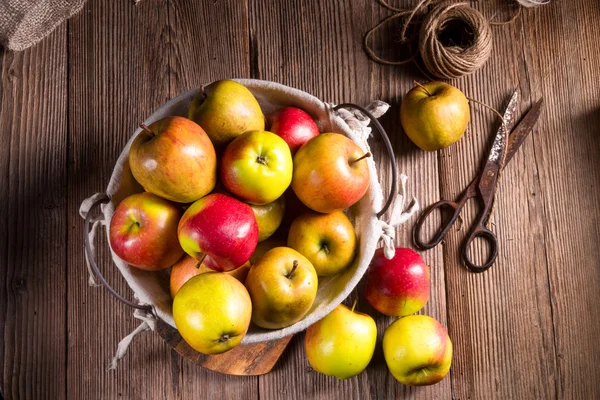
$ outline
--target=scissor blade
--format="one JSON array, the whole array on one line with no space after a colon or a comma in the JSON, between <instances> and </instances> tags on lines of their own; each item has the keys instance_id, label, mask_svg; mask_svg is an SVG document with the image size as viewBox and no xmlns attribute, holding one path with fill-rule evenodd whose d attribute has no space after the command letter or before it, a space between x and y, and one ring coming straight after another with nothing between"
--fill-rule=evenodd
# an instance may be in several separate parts
<instances>
[{"instance_id":1,"label":"scissor blade","mask_svg":"<svg viewBox=\"0 0 600 400\"><path fill-rule=\"evenodd\" d=\"M508 136L510 131L514 125L516 111L518 103L519 92L517 87L513 93L505 110L503 117L503 123L498 130L496 135L485 166L482 172L478 186L479 190L483 197L484 202L490 201L493 197L498 178L498 174L502 165L507 147Z\"/></svg>"},{"instance_id":2,"label":"scissor blade","mask_svg":"<svg viewBox=\"0 0 600 400\"><path fill-rule=\"evenodd\" d=\"M504 163L504 167L508 164L523 142L529 134L539 119L541 113L543 102L543 98L542 98L532 106L532 107L510 134Z\"/></svg>"}]
</instances>

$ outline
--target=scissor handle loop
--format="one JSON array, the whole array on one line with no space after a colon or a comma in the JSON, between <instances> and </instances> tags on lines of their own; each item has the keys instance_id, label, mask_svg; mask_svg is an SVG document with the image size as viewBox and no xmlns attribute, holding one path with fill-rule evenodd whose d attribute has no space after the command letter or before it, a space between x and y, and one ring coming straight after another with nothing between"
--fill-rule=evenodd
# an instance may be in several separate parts
<instances>
[{"instance_id":1,"label":"scissor handle loop","mask_svg":"<svg viewBox=\"0 0 600 400\"><path fill-rule=\"evenodd\" d=\"M494 263L498 254L498 244L496 235L481 223L477 223L474 227L467 238L464 240L462 248L463 260L467 268L471 271L477 273L483 272L490 268ZM487 241L490 246L490 254L486 262L482 265L477 265L472 262L469 255L470 246L476 238L482 238Z\"/></svg>"},{"instance_id":2,"label":"scissor handle loop","mask_svg":"<svg viewBox=\"0 0 600 400\"><path fill-rule=\"evenodd\" d=\"M421 250L428 250L438 245L454 223L460 214L462 204L453 201L441 200L427 207L421 214L416 222L413 232L413 241L416 247ZM432 239L428 241L423 240L421 236L421 230L430 214L437 209L441 209L443 208L449 208L453 210L453 214L450 219L446 222L443 221L438 230Z\"/></svg>"}]
</instances>

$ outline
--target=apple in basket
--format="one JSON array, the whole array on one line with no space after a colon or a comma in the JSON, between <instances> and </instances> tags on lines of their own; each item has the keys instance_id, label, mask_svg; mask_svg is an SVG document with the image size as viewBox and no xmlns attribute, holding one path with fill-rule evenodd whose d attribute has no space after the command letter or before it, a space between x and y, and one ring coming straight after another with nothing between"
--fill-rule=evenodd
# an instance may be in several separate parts
<instances>
[{"instance_id":1,"label":"apple in basket","mask_svg":"<svg viewBox=\"0 0 600 400\"><path fill-rule=\"evenodd\" d=\"M213 193L195 202L186 210L179 223L178 230L178 235L181 246L186 253L215 271L228 271L236 269L248 261L255 249L258 242L258 228L255 216L250 206L229 196L218 193Z\"/></svg>"},{"instance_id":2,"label":"apple in basket","mask_svg":"<svg viewBox=\"0 0 600 400\"><path fill-rule=\"evenodd\" d=\"M292 157L288 146L284 140L273 133L265 131L250 131L241 135L228 145L222 157L220 168L220 178L227 190L236 196L249 203L259 205L270 203L281 197L290 184L293 170Z\"/></svg>"},{"instance_id":3,"label":"apple in basket","mask_svg":"<svg viewBox=\"0 0 600 400\"><path fill-rule=\"evenodd\" d=\"M382 249L377 249L367 272L365 287L365 296L367 300L377 311L390 316L405 316L418 312L428 301L430 294L430 269L418 253L410 249L404 248L396 248L394 257L389 261L385 256Z\"/></svg>"},{"instance_id":4,"label":"apple in basket","mask_svg":"<svg viewBox=\"0 0 600 400\"><path fill-rule=\"evenodd\" d=\"M315 370L329 376L334 376L340 379L346 379L358 375L367 367L374 353L377 336L377 328L374 319L370 316L355 310L356 300L351 310L343 304L338 305L334 310L322 319L308 328L305 337L305 349L308 361Z\"/></svg>"},{"instance_id":5,"label":"apple in basket","mask_svg":"<svg viewBox=\"0 0 600 400\"><path fill-rule=\"evenodd\" d=\"M335 274L347 268L355 258L357 240L355 232L351 222L343 212L339 211L328 214L323 214L312 211L308 211L295 219L291 226L288 236L288 246L296 250L306 257L314 266L318 276L327 276Z\"/></svg>"},{"instance_id":6,"label":"apple in basket","mask_svg":"<svg viewBox=\"0 0 600 400\"><path fill-rule=\"evenodd\" d=\"M143 126L143 130L134 140L131 146L129 157L129 164L134 177L142 185L145 190L172 201L183 203L189 203L199 199L212 191L216 183L216 156L214 148L209 138L201 127L189 119L182 117L167 117L156 122L147 127Z\"/></svg>"},{"instance_id":7,"label":"apple in basket","mask_svg":"<svg viewBox=\"0 0 600 400\"><path fill-rule=\"evenodd\" d=\"M270 203L263 205L250 205L253 211L257 221L259 232L259 236L258 241L261 242L272 236L279 227L283 219L285 211L285 196L281 196L276 200Z\"/></svg>"},{"instance_id":8,"label":"apple in basket","mask_svg":"<svg viewBox=\"0 0 600 400\"><path fill-rule=\"evenodd\" d=\"M204 92L199 93L193 100L189 110L188 117L204 128L215 147L221 149L234 139L246 131L259 130L265 130L265 118L259 104L251 92L244 86L232 80L221 80L213 83L206 87Z\"/></svg>"},{"instance_id":9,"label":"apple in basket","mask_svg":"<svg viewBox=\"0 0 600 400\"><path fill-rule=\"evenodd\" d=\"M116 209L110 223L110 245L115 254L132 266L146 270L160 270L170 267L183 255L183 251L177 239L177 226L182 213L179 206L169 201L147 192L131 195L123 200Z\"/></svg>"},{"instance_id":10,"label":"apple in basket","mask_svg":"<svg viewBox=\"0 0 600 400\"><path fill-rule=\"evenodd\" d=\"M351 206L361 199L368 189L369 185L369 171L366 158L370 156L370 153L365 153L355 142L343 135L335 133L323 133L310 140L302 146L294 156L294 168L291 186L298 197L304 204L313 210L323 213L329 213L342 210Z\"/></svg>"},{"instance_id":11,"label":"apple in basket","mask_svg":"<svg viewBox=\"0 0 600 400\"><path fill-rule=\"evenodd\" d=\"M293 249L282 247L278 247L269 251L258 260L250 269L245 284L252 300L252 321L258 326L268 329L278 329L286 327L302 319L311 307L316 297L318 282L317 274L310 261Z\"/></svg>"},{"instance_id":12,"label":"apple in basket","mask_svg":"<svg viewBox=\"0 0 600 400\"><path fill-rule=\"evenodd\" d=\"M200 262L188 255L185 255L173 265L170 274L170 292L173 299L179 290L190 278L208 272L212 272L213 270L209 268L203 263ZM245 280L250 267L250 262L246 262L244 265L234 270L225 272L243 283Z\"/></svg>"},{"instance_id":13,"label":"apple in basket","mask_svg":"<svg viewBox=\"0 0 600 400\"><path fill-rule=\"evenodd\" d=\"M214 272L208 272L196 276L187 281L179 290L175 296L173 303L173 316L176 327L184 340L195 350L205 354L216 354L226 352L239 344L247 332L251 319L252 304L247 291L243 284L229 274Z\"/></svg>"},{"instance_id":14,"label":"apple in basket","mask_svg":"<svg viewBox=\"0 0 600 400\"><path fill-rule=\"evenodd\" d=\"M396 380L405 385L418 386L435 384L443 379L449 371L452 359L452 344L445 327L433 318L423 315L412 315L395 320L386 330L383 339L383 351L387 366Z\"/></svg>"},{"instance_id":15,"label":"apple in basket","mask_svg":"<svg viewBox=\"0 0 600 400\"><path fill-rule=\"evenodd\" d=\"M320 131L317 125L309 114L302 110L294 107L284 107L267 116L270 126L270 131L281 137L288 145L291 151L292 155L296 153L299 148L306 142L314 137L319 135Z\"/></svg>"}]
</instances>

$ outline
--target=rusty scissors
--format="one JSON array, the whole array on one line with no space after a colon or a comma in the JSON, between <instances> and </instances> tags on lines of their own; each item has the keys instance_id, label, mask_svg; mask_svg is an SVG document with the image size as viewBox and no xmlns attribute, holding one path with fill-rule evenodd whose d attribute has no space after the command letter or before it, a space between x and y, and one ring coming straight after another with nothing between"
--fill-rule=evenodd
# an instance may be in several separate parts
<instances>
[{"instance_id":1,"label":"rusty scissors","mask_svg":"<svg viewBox=\"0 0 600 400\"><path fill-rule=\"evenodd\" d=\"M438 245L459 216L464 206L468 200L475 197L479 200L481 208L471 229L462 246L462 257L468 269L474 272L483 272L492 266L498 256L498 246L497 237L487 226L493 205L500 171L512 158L539 118L542 106L543 98L536 102L514 130L515 118L519 95L518 88L513 92L503 116L503 123L498 130L484 168L456 201L441 200L427 207L420 216L415 225L413 233L413 240L416 246L422 250L430 249ZM453 213L448 221L442 224L433 238L429 241L423 241L421 237L421 230L428 216L435 210L450 209ZM481 238L487 241L490 246L490 254L486 262L482 265L477 265L472 262L469 255L469 249L472 243L477 238Z\"/></svg>"}]
</instances>

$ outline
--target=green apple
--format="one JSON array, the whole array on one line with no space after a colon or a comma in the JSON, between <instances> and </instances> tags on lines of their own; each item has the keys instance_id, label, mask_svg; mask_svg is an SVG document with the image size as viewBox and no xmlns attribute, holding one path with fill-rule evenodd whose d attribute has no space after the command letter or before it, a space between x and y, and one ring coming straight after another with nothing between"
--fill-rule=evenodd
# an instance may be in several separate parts
<instances>
[{"instance_id":1,"label":"green apple","mask_svg":"<svg viewBox=\"0 0 600 400\"><path fill-rule=\"evenodd\" d=\"M375 322L372 317L354 310L356 302L351 309L342 304L338 306L329 314L319 321L308 328L305 337L305 349L308 360L313 369L321 373L341 379L346 379L360 374L367 366L371 360L374 352L377 336L377 330Z\"/></svg>"},{"instance_id":2,"label":"green apple","mask_svg":"<svg viewBox=\"0 0 600 400\"><path fill-rule=\"evenodd\" d=\"M265 126L265 118L258 102L251 92L244 86L232 80L219 80L206 87L204 92L199 93L193 100L189 110L188 117L200 125L206 132L216 148L221 148L246 131L255 130L263 130Z\"/></svg>"},{"instance_id":3,"label":"green apple","mask_svg":"<svg viewBox=\"0 0 600 400\"><path fill-rule=\"evenodd\" d=\"M385 360L390 371L396 380L405 385L416 386L435 384L443 379L449 371L452 359L452 344L445 327L433 318L422 315L411 315L397 320L386 329L383 339L383 348Z\"/></svg>"},{"instance_id":4,"label":"green apple","mask_svg":"<svg viewBox=\"0 0 600 400\"><path fill-rule=\"evenodd\" d=\"M245 282L252 301L252 321L258 326L268 329L280 329L291 325L301 320L310 309L316 297L318 282L317 274L310 261L293 249L282 247L278 247L269 251L251 267Z\"/></svg>"},{"instance_id":5,"label":"green apple","mask_svg":"<svg viewBox=\"0 0 600 400\"><path fill-rule=\"evenodd\" d=\"M357 241L355 232L352 224L345 214L339 211L328 214L321 214L310 210L296 218L292 224L288 236L288 246L296 250L306 257L313 265L319 276L327 276L335 274L348 267L354 261Z\"/></svg>"},{"instance_id":6,"label":"green apple","mask_svg":"<svg viewBox=\"0 0 600 400\"><path fill-rule=\"evenodd\" d=\"M285 211L285 197L281 196L276 200L270 203L263 205L250 205L253 211L258 225L259 234L258 241L261 242L270 237L279 227L283 219Z\"/></svg>"},{"instance_id":7,"label":"green apple","mask_svg":"<svg viewBox=\"0 0 600 400\"><path fill-rule=\"evenodd\" d=\"M193 349L204 354L218 354L228 351L239 344L247 332L251 319L252 304L246 288L235 278L225 273L209 272L192 277L178 290L173 302L173 317L177 328L182 337Z\"/></svg>"},{"instance_id":8,"label":"green apple","mask_svg":"<svg viewBox=\"0 0 600 400\"><path fill-rule=\"evenodd\" d=\"M415 87L408 92L402 101L400 109L400 120L403 128L409 138L419 147L424 150L433 151L445 148L460 140L466 130L470 117L469 103L463 92L451 85L441 82L429 82Z\"/></svg>"},{"instance_id":9,"label":"green apple","mask_svg":"<svg viewBox=\"0 0 600 400\"><path fill-rule=\"evenodd\" d=\"M292 157L289 147L283 139L273 133L265 131L250 131L241 135L228 145L223 155L220 166L220 177L227 190L236 196L251 204L262 205L272 202L281 197L290 184L293 170Z\"/></svg>"}]
</instances>

